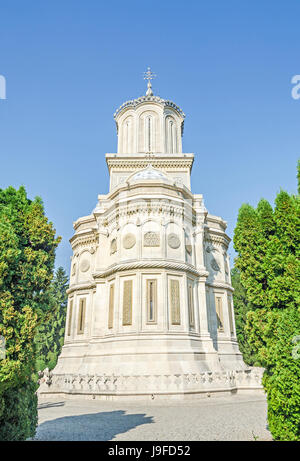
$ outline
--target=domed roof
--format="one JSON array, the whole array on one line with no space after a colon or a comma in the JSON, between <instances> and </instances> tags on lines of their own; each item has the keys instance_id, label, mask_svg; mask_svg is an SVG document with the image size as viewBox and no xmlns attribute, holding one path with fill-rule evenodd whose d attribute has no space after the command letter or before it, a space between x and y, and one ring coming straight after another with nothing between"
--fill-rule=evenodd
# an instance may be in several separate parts
<instances>
[{"instance_id":1,"label":"domed roof","mask_svg":"<svg viewBox=\"0 0 300 461\"><path fill-rule=\"evenodd\" d=\"M114 115L114 119L117 120L117 119L124 110L128 108L135 108L141 104L148 102L152 102L161 104L164 107L169 107L175 110L181 117L184 121L185 115L181 108L178 106L173 102L169 100L165 100L159 97L160 96L149 95L145 95L147 96L142 96L138 98L124 102L115 112Z\"/></svg>"},{"instance_id":2,"label":"domed roof","mask_svg":"<svg viewBox=\"0 0 300 461\"><path fill-rule=\"evenodd\" d=\"M167 176L162 173L162 172L158 170L153 168L151 164L150 164L144 169L139 171L132 176L130 177L130 181L149 180L153 180L168 181L168 180Z\"/></svg>"},{"instance_id":3,"label":"domed roof","mask_svg":"<svg viewBox=\"0 0 300 461\"><path fill-rule=\"evenodd\" d=\"M115 120L117 120L123 111L128 108L135 108L141 104L146 103L157 103L165 107L174 109L179 115L183 122L185 115L181 108L173 102L169 100L164 100L158 96L154 96L152 88L151 80L156 76L151 70L149 66L148 69L144 74L145 75L144 79L148 80L146 95L135 99L124 102L115 112L114 115Z\"/></svg>"}]
</instances>

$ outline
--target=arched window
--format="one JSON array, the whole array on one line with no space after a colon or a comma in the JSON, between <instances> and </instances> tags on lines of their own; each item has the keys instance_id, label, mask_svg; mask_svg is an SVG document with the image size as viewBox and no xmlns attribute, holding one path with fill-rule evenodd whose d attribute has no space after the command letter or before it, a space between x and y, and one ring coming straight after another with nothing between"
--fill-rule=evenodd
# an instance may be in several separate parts
<instances>
[{"instance_id":1,"label":"arched window","mask_svg":"<svg viewBox=\"0 0 300 461\"><path fill-rule=\"evenodd\" d=\"M172 152L175 153L177 152L177 133L176 126L175 122L172 122L172 129L171 127L172 135L171 142L172 148Z\"/></svg>"},{"instance_id":2,"label":"arched window","mask_svg":"<svg viewBox=\"0 0 300 461\"><path fill-rule=\"evenodd\" d=\"M176 153L177 151L177 134L176 123L173 118L169 117L166 120L166 151L169 153Z\"/></svg>"},{"instance_id":3,"label":"arched window","mask_svg":"<svg viewBox=\"0 0 300 461\"><path fill-rule=\"evenodd\" d=\"M131 151L132 146L131 145L131 134L132 136L131 130L132 126L131 121L131 117L130 117L126 119L123 124L123 152L126 153L130 153Z\"/></svg>"}]
</instances>

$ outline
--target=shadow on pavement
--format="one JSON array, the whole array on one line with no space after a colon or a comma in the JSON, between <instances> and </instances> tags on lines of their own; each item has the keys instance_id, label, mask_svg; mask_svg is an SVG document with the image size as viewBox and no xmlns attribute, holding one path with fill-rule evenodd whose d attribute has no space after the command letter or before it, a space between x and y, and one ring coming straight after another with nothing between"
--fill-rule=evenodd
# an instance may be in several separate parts
<instances>
[{"instance_id":1,"label":"shadow on pavement","mask_svg":"<svg viewBox=\"0 0 300 461\"><path fill-rule=\"evenodd\" d=\"M56 407L64 406L65 404L65 402L46 402L38 404L38 410L47 408Z\"/></svg>"},{"instance_id":2,"label":"shadow on pavement","mask_svg":"<svg viewBox=\"0 0 300 461\"><path fill-rule=\"evenodd\" d=\"M100 413L63 417L41 423L38 427L35 440L53 441L57 440L62 441L107 441L112 440L117 434L124 433L140 425L153 423L153 417L148 417L143 414L127 414L122 410L117 411L101 412Z\"/></svg>"}]
</instances>

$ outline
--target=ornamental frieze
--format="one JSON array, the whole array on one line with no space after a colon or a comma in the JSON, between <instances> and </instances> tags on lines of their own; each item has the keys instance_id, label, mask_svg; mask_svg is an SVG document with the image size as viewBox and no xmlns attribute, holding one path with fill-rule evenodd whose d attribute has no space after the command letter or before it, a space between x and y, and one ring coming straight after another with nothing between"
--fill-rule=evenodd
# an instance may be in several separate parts
<instances>
[{"instance_id":1,"label":"ornamental frieze","mask_svg":"<svg viewBox=\"0 0 300 461\"><path fill-rule=\"evenodd\" d=\"M118 220L125 219L135 215L140 215L143 220L143 217L146 217L150 215L154 216L173 216L182 219L183 217L187 223L191 222L189 217L184 213L184 209L181 207L164 204L163 205L159 202L151 202L150 206L143 201L138 204L127 206L119 207L118 212L114 210L109 214L107 216L104 221L99 221L99 225L102 226L109 227L110 233L115 226Z\"/></svg>"},{"instance_id":2,"label":"ornamental frieze","mask_svg":"<svg viewBox=\"0 0 300 461\"><path fill-rule=\"evenodd\" d=\"M70 241L73 251L77 250L84 247L87 247L88 251L93 252L95 252L95 248L98 244L98 235L93 234L91 235L82 236L82 237L75 234L71 240L70 238Z\"/></svg>"},{"instance_id":3,"label":"ornamental frieze","mask_svg":"<svg viewBox=\"0 0 300 461\"><path fill-rule=\"evenodd\" d=\"M230 238L225 235L217 235L207 234L206 232L205 238L204 240L205 244L213 246L215 245L218 246L224 246L224 248L226 251L229 245L230 241Z\"/></svg>"},{"instance_id":4,"label":"ornamental frieze","mask_svg":"<svg viewBox=\"0 0 300 461\"><path fill-rule=\"evenodd\" d=\"M141 160L132 160L128 159L124 160L120 159L111 159L107 158L107 163L110 170L113 167L120 169L132 170L136 170L145 168L149 163L149 159ZM181 168L191 168L193 163L193 158L188 159L158 160L151 160L151 163L154 168L163 169L168 169L169 167L171 173L174 169Z\"/></svg>"}]
</instances>

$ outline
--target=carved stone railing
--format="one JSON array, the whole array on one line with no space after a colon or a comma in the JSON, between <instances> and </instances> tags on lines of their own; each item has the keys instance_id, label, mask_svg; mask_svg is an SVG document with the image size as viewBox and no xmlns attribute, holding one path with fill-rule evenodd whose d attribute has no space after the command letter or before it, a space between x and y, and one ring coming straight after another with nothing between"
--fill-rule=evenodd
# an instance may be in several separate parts
<instances>
[{"instance_id":1,"label":"carved stone railing","mask_svg":"<svg viewBox=\"0 0 300 461\"><path fill-rule=\"evenodd\" d=\"M245 370L180 374L170 375L143 375L139 376L111 375L52 374L47 369L41 374L39 394L65 393L67 394L124 395L179 394L186 393L209 393L225 391L232 391L244 389L262 389L261 381L263 372L263 368L257 368L253 367Z\"/></svg>"}]
</instances>

